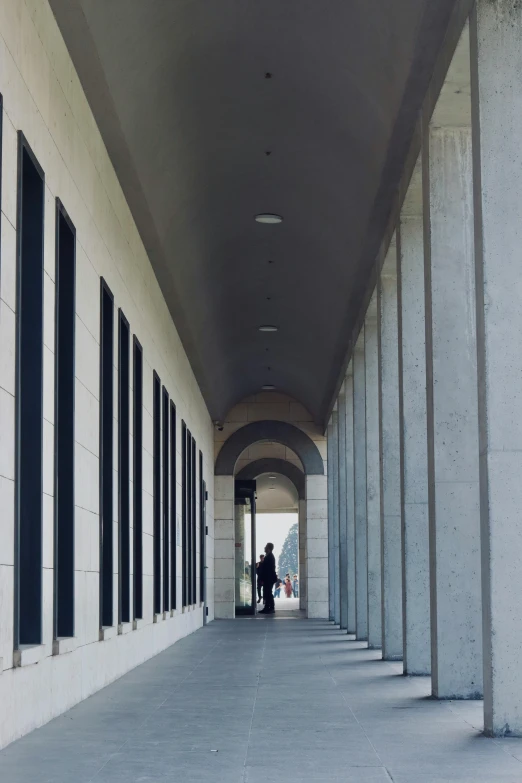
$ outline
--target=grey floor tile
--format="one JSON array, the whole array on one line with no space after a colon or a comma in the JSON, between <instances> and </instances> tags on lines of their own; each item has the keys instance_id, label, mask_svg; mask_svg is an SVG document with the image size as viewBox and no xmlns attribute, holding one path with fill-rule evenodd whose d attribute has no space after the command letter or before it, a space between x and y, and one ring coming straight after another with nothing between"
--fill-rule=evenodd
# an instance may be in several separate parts
<instances>
[{"instance_id":1,"label":"grey floor tile","mask_svg":"<svg viewBox=\"0 0 522 783\"><path fill-rule=\"evenodd\" d=\"M381 662L379 656L324 622L279 619L276 623L267 620L216 622L181 641L52 722L0 752L0 783L168 783L280 783L281 779L293 783L474 783L522 783L522 740L493 741L481 736L482 707L480 703L441 703L429 699L430 678L402 678L400 665Z\"/></svg>"}]
</instances>

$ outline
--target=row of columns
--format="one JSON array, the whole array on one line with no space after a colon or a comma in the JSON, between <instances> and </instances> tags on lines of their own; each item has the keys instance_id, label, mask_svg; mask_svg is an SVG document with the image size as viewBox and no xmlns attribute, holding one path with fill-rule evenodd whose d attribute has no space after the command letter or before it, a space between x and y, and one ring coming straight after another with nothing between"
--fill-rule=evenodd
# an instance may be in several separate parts
<instances>
[{"instance_id":1,"label":"row of columns","mask_svg":"<svg viewBox=\"0 0 522 783\"><path fill-rule=\"evenodd\" d=\"M373 648L381 648L384 660L402 659L405 675L431 675L433 696L444 699L484 698L485 731L492 735L522 734L522 672L519 664L522 641L522 259L522 9L506 0L478 0L470 22L471 58L471 113L468 124L451 127L426 124L421 148L422 202L420 210L403 209L355 347L328 431L331 619Z\"/></svg>"}]
</instances>

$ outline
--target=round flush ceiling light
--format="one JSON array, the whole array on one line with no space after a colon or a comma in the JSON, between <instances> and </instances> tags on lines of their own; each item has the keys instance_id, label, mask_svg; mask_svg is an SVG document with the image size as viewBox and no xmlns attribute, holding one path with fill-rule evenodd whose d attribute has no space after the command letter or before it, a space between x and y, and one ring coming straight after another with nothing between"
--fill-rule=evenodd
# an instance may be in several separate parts
<instances>
[{"instance_id":1,"label":"round flush ceiling light","mask_svg":"<svg viewBox=\"0 0 522 783\"><path fill-rule=\"evenodd\" d=\"M278 327L274 325L262 325L258 327L259 331L264 332L276 332L278 331Z\"/></svg>"},{"instance_id":2,"label":"round flush ceiling light","mask_svg":"<svg viewBox=\"0 0 522 783\"><path fill-rule=\"evenodd\" d=\"M261 213L254 216L256 221L256 222L264 224L278 224L283 221L283 217L279 215L271 213Z\"/></svg>"},{"instance_id":3,"label":"round flush ceiling light","mask_svg":"<svg viewBox=\"0 0 522 783\"><path fill-rule=\"evenodd\" d=\"M265 391L270 391L275 390L275 386L270 384L266 384L262 386L262 390Z\"/></svg>"}]
</instances>

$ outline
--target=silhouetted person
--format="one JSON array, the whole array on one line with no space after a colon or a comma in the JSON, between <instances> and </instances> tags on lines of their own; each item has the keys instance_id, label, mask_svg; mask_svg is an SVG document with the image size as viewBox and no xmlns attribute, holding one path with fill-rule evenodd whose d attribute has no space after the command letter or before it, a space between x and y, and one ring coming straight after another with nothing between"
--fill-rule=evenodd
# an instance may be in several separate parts
<instances>
[{"instance_id":1,"label":"silhouetted person","mask_svg":"<svg viewBox=\"0 0 522 783\"><path fill-rule=\"evenodd\" d=\"M259 567L259 574L262 580L265 605L264 609L259 613L275 613L275 608L274 598L272 592L273 586L277 579L275 558L273 554L274 545L270 542L265 547L265 556L263 561Z\"/></svg>"},{"instance_id":2,"label":"silhouetted person","mask_svg":"<svg viewBox=\"0 0 522 783\"><path fill-rule=\"evenodd\" d=\"M257 584L257 591L258 599L257 603L260 604L262 597L262 588L263 584L262 579L260 576L260 568L265 556L264 554L260 554L260 559L256 566Z\"/></svg>"}]
</instances>

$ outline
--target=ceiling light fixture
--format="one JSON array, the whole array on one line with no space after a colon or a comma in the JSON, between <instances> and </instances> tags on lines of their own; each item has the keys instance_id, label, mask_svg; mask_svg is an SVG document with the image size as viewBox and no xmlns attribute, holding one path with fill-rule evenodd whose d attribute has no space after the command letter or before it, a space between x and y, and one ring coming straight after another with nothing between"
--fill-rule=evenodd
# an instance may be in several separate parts
<instances>
[{"instance_id":1,"label":"ceiling light fixture","mask_svg":"<svg viewBox=\"0 0 522 783\"><path fill-rule=\"evenodd\" d=\"M274 325L262 325L258 327L258 330L262 332L276 332L278 331L278 327Z\"/></svg>"},{"instance_id":2,"label":"ceiling light fixture","mask_svg":"<svg viewBox=\"0 0 522 783\"><path fill-rule=\"evenodd\" d=\"M256 221L256 222L264 224L278 224L283 221L283 217L279 215L271 213L261 213L254 216Z\"/></svg>"},{"instance_id":3,"label":"ceiling light fixture","mask_svg":"<svg viewBox=\"0 0 522 783\"><path fill-rule=\"evenodd\" d=\"M262 386L262 390L266 391L270 391L275 390L275 386L270 384L267 384Z\"/></svg>"},{"instance_id":4,"label":"ceiling light fixture","mask_svg":"<svg viewBox=\"0 0 522 783\"><path fill-rule=\"evenodd\" d=\"M269 478L271 480L275 480L276 478L276 476L274 475L269 475L268 479Z\"/></svg>"}]
</instances>

